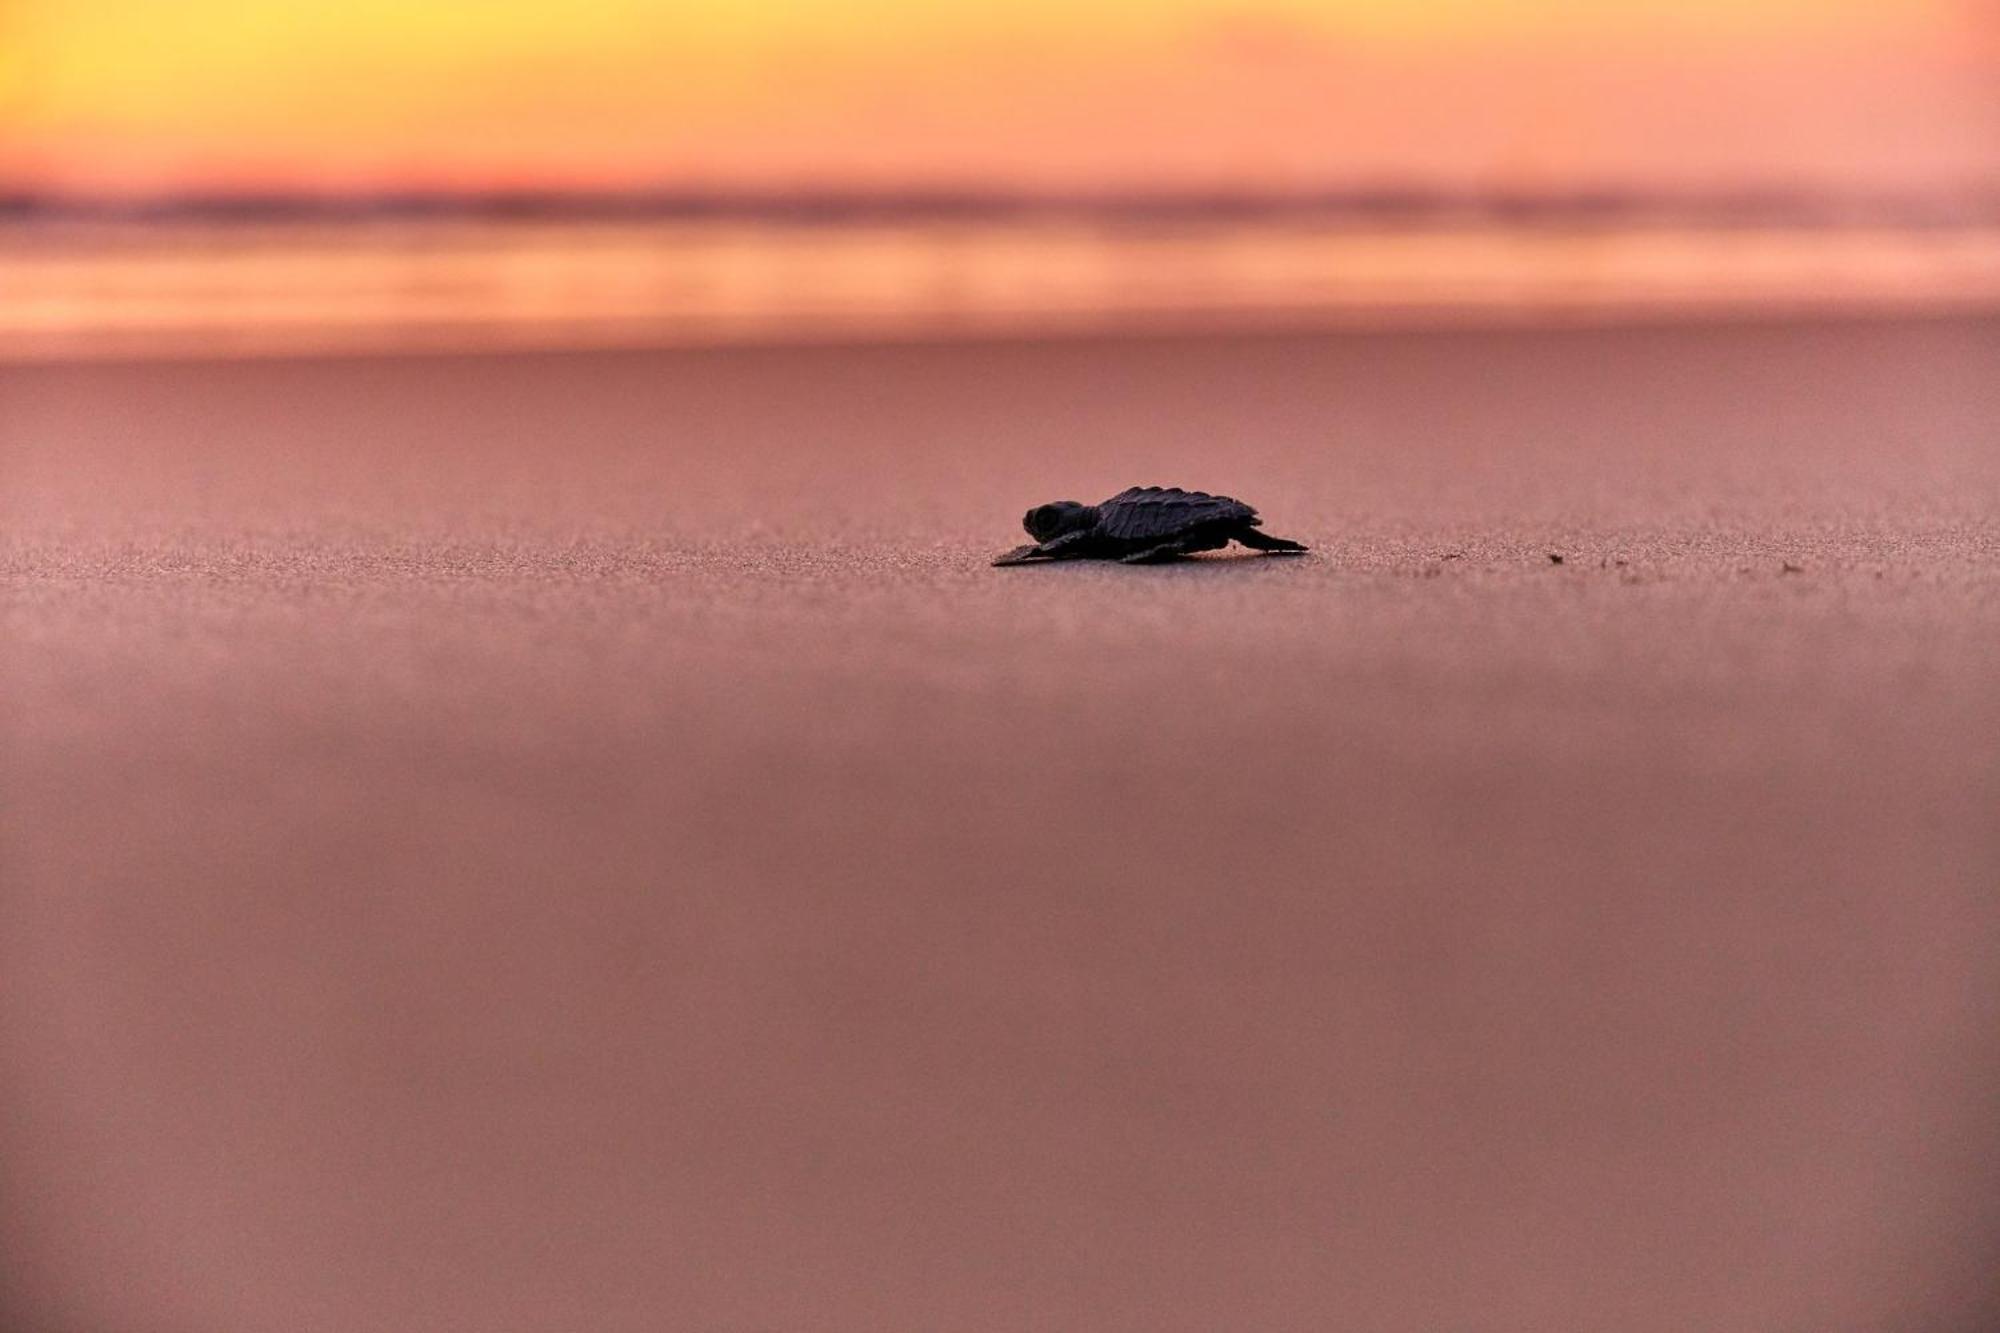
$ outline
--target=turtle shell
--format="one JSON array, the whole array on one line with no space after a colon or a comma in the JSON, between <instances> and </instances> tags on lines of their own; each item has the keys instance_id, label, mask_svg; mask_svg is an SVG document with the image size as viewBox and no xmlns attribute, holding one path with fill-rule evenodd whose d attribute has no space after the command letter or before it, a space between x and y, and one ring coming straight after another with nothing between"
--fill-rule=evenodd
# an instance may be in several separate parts
<instances>
[{"instance_id":1,"label":"turtle shell","mask_svg":"<svg viewBox=\"0 0 2000 1333\"><path fill-rule=\"evenodd\" d=\"M1233 498L1173 487L1132 487L1099 504L1099 531L1116 540L1136 542L1166 540L1204 527L1254 525L1258 522L1255 509Z\"/></svg>"}]
</instances>

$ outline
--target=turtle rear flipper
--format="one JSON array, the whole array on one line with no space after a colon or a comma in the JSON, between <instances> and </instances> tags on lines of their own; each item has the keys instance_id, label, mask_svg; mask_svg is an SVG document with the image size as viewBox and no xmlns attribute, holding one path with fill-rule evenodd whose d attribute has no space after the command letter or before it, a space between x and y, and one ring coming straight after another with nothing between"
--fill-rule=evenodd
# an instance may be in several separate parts
<instances>
[{"instance_id":1,"label":"turtle rear flipper","mask_svg":"<svg viewBox=\"0 0 2000 1333\"><path fill-rule=\"evenodd\" d=\"M1133 564L1164 563L1176 560L1190 553L1190 544L1184 541L1171 541L1129 553L1119 557L1120 563Z\"/></svg>"},{"instance_id":2,"label":"turtle rear flipper","mask_svg":"<svg viewBox=\"0 0 2000 1333\"><path fill-rule=\"evenodd\" d=\"M1309 549L1301 543L1266 533L1254 527L1246 526L1232 533L1234 540L1247 547L1270 553L1283 553L1292 554L1303 553Z\"/></svg>"}]
</instances>

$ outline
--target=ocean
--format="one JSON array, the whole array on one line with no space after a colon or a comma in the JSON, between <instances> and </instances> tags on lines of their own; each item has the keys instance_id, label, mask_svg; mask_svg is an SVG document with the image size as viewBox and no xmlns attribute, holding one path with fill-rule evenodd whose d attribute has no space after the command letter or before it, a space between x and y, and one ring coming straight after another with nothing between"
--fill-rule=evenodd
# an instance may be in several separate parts
<instances>
[{"instance_id":1,"label":"ocean","mask_svg":"<svg viewBox=\"0 0 2000 1333\"><path fill-rule=\"evenodd\" d=\"M1877 221L1847 225L1630 219L1525 222L1451 216L1396 226L1365 218L974 218L864 220L433 218L13 222L0 227L0 357L12 359L804 342L1150 330L1187 332L1816 314L1969 312L2000 306L2000 223L1983 219L1916 225Z\"/></svg>"}]
</instances>

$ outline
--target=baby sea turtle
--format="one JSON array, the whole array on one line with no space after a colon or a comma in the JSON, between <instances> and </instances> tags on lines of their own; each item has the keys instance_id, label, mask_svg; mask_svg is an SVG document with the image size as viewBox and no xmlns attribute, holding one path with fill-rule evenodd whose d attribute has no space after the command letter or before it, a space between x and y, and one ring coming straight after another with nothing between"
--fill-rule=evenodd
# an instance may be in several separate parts
<instances>
[{"instance_id":1,"label":"baby sea turtle","mask_svg":"<svg viewBox=\"0 0 2000 1333\"><path fill-rule=\"evenodd\" d=\"M1017 565L1040 559L1094 559L1141 563L1170 560L1195 552L1223 548L1231 541L1275 555L1305 552L1303 544L1259 532L1257 510L1233 498L1177 488L1132 487L1094 506L1066 500L1038 506L1024 514L1023 525L1036 544L1019 547L993 560L995 565Z\"/></svg>"}]
</instances>

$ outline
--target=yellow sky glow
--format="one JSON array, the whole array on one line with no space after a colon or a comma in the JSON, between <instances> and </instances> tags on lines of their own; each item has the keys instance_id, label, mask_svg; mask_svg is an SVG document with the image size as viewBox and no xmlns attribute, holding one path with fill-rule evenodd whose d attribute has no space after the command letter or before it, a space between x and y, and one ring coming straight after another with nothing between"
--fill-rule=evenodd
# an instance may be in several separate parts
<instances>
[{"instance_id":1,"label":"yellow sky glow","mask_svg":"<svg viewBox=\"0 0 2000 1333\"><path fill-rule=\"evenodd\" d=\"M1364 0L970 0L680 0L431 0L0 0L0 179L34 186L121 191L223 186L759 184L1316 185L1366 177L1480 183L1804 181L1867 186L1944 185L2000 179L2000 67L1993 0Z\"/></svg>"}]
</instances>

